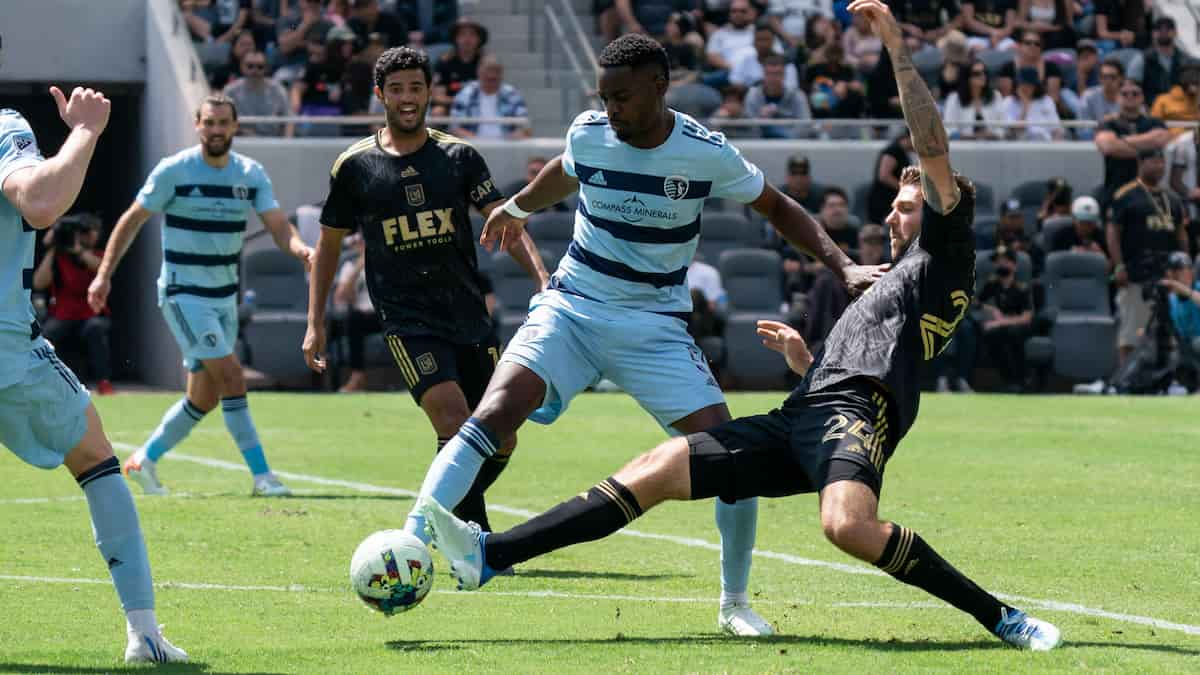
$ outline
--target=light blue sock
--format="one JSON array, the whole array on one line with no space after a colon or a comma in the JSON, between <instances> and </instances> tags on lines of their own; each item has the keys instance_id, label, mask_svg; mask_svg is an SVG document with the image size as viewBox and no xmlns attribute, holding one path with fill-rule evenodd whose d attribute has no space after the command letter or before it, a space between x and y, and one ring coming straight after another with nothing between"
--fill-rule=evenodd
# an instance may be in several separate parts
<instances>
[{"instance_id":1,"label":"light blue sock","mask_svg":"<svg viewBox=\"0 0 1200 675\"><path fill-rule=\"evenodd\" d=\"M419 495L431 497L447 510L453 510L466 495L485 460L496 452L498 445L496 438L476 418L472 417L465 422L457 433L436 456L427 473ZM425 531L425 519L413 510L408 514L404 529L428 544L429 538Z\"/></svg>"},{"instance_id":2,"label":"light blue sock","mask_svg":"<svg viewBox=\"0 0 1200 675\"><path fill-rule=\"evenodd\" d=\"M123 608L126 612L154 608L154 595L149 563L137 512L126 482L121 475L120 463L114 456L76 478L88 502L96 545L107 565Z\"/></svg>"},{"instance_id":3,"label":"light blue sock","mask_svg":"<svg viewBox=\"0 0 1200 675\"><path fill-rule=\"evenodd\" d=\"M253 475L269 474L270 470L254 424L249 412L247 398L243 396L224 398L221 403L224 422L230 434L241 452L246 463Z\"/></svg>"},{"instance_id":4,"label":"light blue sock","mask_svg":"<svg viewBox=\"0 0 1200 675\"><path fill-rule=\"evenodd\" d=\"M160 424L153 433L144 447L147 458L153 461L157 461L167 452L183 440L202 419L207 414L188 401L185 397L173 405L165 414Z\"/></svg>"},{"instance_id":5,"label":"light blue sock","mask_svg":"<svg viewBox=\"0 0 1200 675\"><path fill-rule=\"evenodd\" d=\"M723 603L728 599L738 599L745 602L748 585L753 549L756 536L758 498L748 498L729 504L716 499L715 515L717 526L721 536L721 582Z\"/></svg>"}]
</instances>

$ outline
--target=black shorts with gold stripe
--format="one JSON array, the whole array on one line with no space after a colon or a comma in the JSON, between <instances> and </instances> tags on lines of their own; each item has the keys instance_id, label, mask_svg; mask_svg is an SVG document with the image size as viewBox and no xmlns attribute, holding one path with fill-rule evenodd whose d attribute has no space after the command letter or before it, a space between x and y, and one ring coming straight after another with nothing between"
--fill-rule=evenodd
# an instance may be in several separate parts
<instances>
[{"instance_id":1,"label":"black shorts with gold stripe","mask_svg":"<svg viewBox=\"0 0 1200 675\"><path fill-rule=\"evenodd\" d=\"M474 410L482 398L500 356L499 344L493 332L480 343L463 345L434 336L403 336L385 326L384 333L385 342L415 401L419 406L424 393L435 385L449 381L457 382L464 394L470 409Z\"/></svg>"},{"instance_id":2,"label":"black shorts with gold stripe","mask_svg":"<svg viewBox=\"0 0 1200 675\"><path fill-rule=\"evenodd\" d=\"M692 499L716 497L728 502L755 496L776 497L821 491L826 485L842 480L853 480L866 484L878 497L880 493L885 465L893 450L888 398L876 384L867 379L852 379L818 392L811 392L791 401L789 406L760 415L737 418L701 433L689 435Z\"/></svg>"}]
</instances>

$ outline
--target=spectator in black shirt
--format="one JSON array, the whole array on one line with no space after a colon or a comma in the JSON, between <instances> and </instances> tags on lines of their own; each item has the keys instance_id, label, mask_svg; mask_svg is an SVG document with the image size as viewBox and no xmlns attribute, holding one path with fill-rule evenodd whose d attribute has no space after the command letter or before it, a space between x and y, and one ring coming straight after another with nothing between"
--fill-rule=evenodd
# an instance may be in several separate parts
<instances>
[{"instance_id":1,"label":"spectator in black shirt","mask_svg":"<svg viewBox=\"0 0 1200 675\"><path fill-rule=\"evenodd\" d=\"M890 4L906 39L909 49L915 52L928 45L933 45L949 31L958 27L961 12L957 0L898 0Z\"/></svg>"},{"instance_id":2,"label":"spectator in black shirt","mask_svg":"<svg viewBox=\"0 0 1200 675\"><path fill-rule=\"evenodd\" d=\"M616 0L615 7L627 31L645 34L659 40L665 33L668 21L674 12L691 12L697 8L697 0Z\"/></svg>"},{"instance_id":3,"label":"spectator in black shirt","mask_svg":"<svg viewBox=\"0 0 1200 675\"><path fill-rule=\"evenodd\" d=\"M670 63L671 85L690 84L698 79L702 65L701 55L703 51L704 39L694 30L690 15L677 12L669 17L666 23L664 35L659 41L667 52Z\"/></svg>"},{"instance_id":4,"label":"spectator in black shirt","mask_svg":"<svg viewBox=\"0 0 1200 675\"><path fill-rule=\"evenodd\" d=\"M867 218L869 222L883 222L892 209L892 202L899 189L899 181L902 170L906 167L917 163L908 132L904 132L880 153L875 166L875 178L868 197Z\"/></svg>"},{"instance_id":5,"label":"spectator in black shirt","mask_svg":"<svg viewBox=\"0 0 1200 675\"><path fill-rule=\"evenodd\" d=\"M1066 251L1099 253L1105 257L1111 270L1112 265L1108 255L1104 231L1101 225L1100 206L1092 196L1077 197L1072 205L1072 226L1058 230L1052 240L1047 243L1049 252Z\"/></svg>"},{"instance_id":6,"label":"spectator in black shirt","mask_svg":"<svg viewBox=\"0 0 1200 675\"><path fill-rule=\"evenodd\" d=\"M1017 393L1024 388L1025 376L1024 343L1029 336L1032 322L1032 299L1028 288L1015 279L1017 260L1015 252L1001 247L992 255L993 275L980 292L977 302L984 312L982 324L982 340L992 362L1006 382L1010 392Z\"/></svg>"},{"instance_id":7,"label":"spectator in black shirt","mask_svg":"<svg viewBox=\"0 0 1200 675\"><path fill-rule=\"evenodd\" d=\"M848 196L842 188L834 186L826 189L822 195L822 205L818 215L818 219L832 240L844 250L848 252L858 245L858 234L855 226L850 221Z\"/></svg>"},{"instance_id":8,"label":"spectator in black shirt","mask_svg":"<svg viewBox=\"0 0 1200 675\"><path fill-rule=\"evenodd\" d=\"M478 79L478 68L482 48L486 45L489 35L486 28L473 20L463 17L456 22L451 33L451 39L455 47L441 57L435 66L434 83L432 91L433 104L430 111L430 115L447 115L455 97L466 83Z\"/></svg>"},{"instance_id":9,"label":"spectator in black shirt","mask_svg":"<svg viewBox=\"0 0 1200 675\"><path fill-rule=\"evenodd\" d=\"M299 0L299 4L287 16L280 19L277 25L277 40L279 49L276 59L278 67L273 77L286 85L301 76L307 63L308 51L306 47L308 42L315 41L323 43L329 31L334 27L333 23L324 17L321 0Z\"/></svg>"},{"instance_id":10,"label":"spectator in black shirt","mask_svg":"<svg viewBox=\"0 0 1200 675\"><path fill-rule=\"evenodd\" d=\"M1117 115L1106 119L1102 122L1095 136L1095 144L1104 156L1105 169L1104 190L1101 206L1107 208L1116 190L1136 177L1138 152L1145 150L1163 150L1170 140L1170 136L1162 121L1148 116L1144 112L1144 98L1140 83L1127 77L1122 83L1119 92L1119 111Z\"/></svg>"},{"instance_id":11,"label":"spectator in black shirt","mask_svg":"<svg viewBox=\"0 0 1200 675\"><path fill-rule=\"evenodd\" d=\"M824 188L812 181L810 163L809 159L805 155L795 154L788 158L786 169L787 173L784 184L781 188L781 192L791 198L813 214L821 209Z\"/></svg>"},{"instance_id":12,"label":"spectator in black shirt","mask_svg":"<svg viewBox=\"0 0 1200 675\"><path fill-rule=\"evenodd\" d=\"M1180 83L1181 69L1187 61L1182 52L1176 45L1177 33L1174 19L1164 16L1155 20L1153 26L1153 45L1130 63L1128 77L1141 82L1147 106L1152 104L1158 96L1168 91L1175 85Z\"/></svg>"},{"instance_id":13,"label":"spectator in black shirt","mask_svg":"<svg viewBox=\"0 0 1200 675\"><path fill-rule=\"evenodd\" d=\"M1000 49L1011 49L1015 45L1012 36L1017 26L1017 0L961 0L961 27L968 36L968 45L975 50Z\"/></svg>"},{"instance_id":14,"label":"spectator in black shirt","mask_svg":"<svg viewBox=\"0 0 1200 675\"><path fill-rule=\"evenodd\" d=\"M1109 51L1119 48L1144 48L1149 45L1148 14L1145 0L1095 0L1095 34L1101 48Z\"/></svg>"},{"instance_id":15,"label":"spectator in black shirt","mask_svg":"<svg viewBox=\"0 0 1200 675\"><path fill-rule=\"evenodd\" d=\"M345 25L357 35L357 45L365 45L370 34L379 33L384 36L384 44L388 47L402 46L408 42L409 27L399 16L391 12L383 11L379 6L379 0L351 0L350 7L350 16Z\"/></svg>"}]
</instances>

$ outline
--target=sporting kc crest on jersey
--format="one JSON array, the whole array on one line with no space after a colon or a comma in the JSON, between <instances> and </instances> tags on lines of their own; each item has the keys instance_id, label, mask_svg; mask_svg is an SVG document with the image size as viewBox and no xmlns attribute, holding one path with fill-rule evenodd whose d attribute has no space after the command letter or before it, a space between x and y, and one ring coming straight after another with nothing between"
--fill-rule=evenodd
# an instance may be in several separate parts
<instances>
[{"instance_id":1,"label":"sporting kc crest on jersey","mask_svg":"<svg viewBox=\"0 0 1200 675\"><path fill-rule=\"evenodd\" d=\"M689 182L686 177L678 175L674 175L664 178L664 193L669 199L677 201L682 199L686 196L689 186Z\"/></svg>"},{"instance_id":2,"label":"sporting kc crest on jersey","mask_svg":"<svg viewBox=\"0 0 1200 675\"><path fill-rule=\"evenodd\" d=\"M249 188L243 184L237 184L232 187L234 198L241 200L247 200L249 197Z\"/></svg>"}]
</instances>

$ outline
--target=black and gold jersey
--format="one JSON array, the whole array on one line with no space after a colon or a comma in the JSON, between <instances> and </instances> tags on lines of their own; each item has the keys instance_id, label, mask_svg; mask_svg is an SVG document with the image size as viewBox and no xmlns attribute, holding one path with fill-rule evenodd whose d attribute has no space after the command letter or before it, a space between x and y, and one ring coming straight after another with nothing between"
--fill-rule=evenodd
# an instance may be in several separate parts
<instances>
[{"instance_id":1,"label":"black and gold jersey","mask_svg":"<svg viewBox=\"0 0 1200 675\"><path fill-rule=\"evenodd\" d=\"M1115 192L1108 212L1108 221L1116 225L1120 233L1120 244L1122 256L1132 283L1144 283L1160 276L1165 266L1165 255L1179 247L1179 229L1187 226L1186 212L1180 199L1171 191L1159 188L1151 189L1136 180L1123 185Z\"/></svg>"},{"instance_id":2,"label":"black and gold jersey","mask_svg":"<svg viewBox=\"0 0 1200 675\"><path fill-rule=\"evenodd\" d=\"M486 309L475 250L469 208L481 208L502 198L481 155L473 146L452 135L430 129L428 139L420 149L403 157L382 149L377 134L356 143L340 155L332 167L329 194L321 215L322 225L361 232L365 240L367 289L383 323L393 333L405 336L432 335L460 344L474 344L491 332L491 320Z\"/></svg>"},{"instance_id":3,"label":"black and gold jersey","mask_svg":"<svg viewBox=\"0 0 1200 675\"><path fill-rule=\"evenodd\" d=\"M956 207L949 214L939 214L926 204L923 208L921 232L907 247L889 271L846 309L831 331L804 379L784 405L804 405L804 393L820 391L855 377L866 377L883 384L893 403L894 428L891 441L897 444L914 422L919 407L921 366L935 357L949 344L954 331L969 309L975 284L974 196L964 191Z\"/></svg>"}]
</instances>

